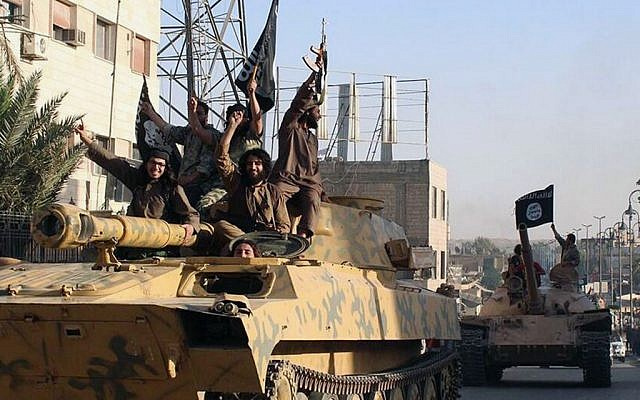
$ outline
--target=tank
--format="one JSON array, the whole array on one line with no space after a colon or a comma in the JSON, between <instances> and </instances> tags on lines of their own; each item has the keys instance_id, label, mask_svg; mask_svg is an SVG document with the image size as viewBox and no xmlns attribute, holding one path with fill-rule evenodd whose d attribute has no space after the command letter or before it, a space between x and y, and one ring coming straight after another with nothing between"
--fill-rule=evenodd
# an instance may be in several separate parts
<instances>
[{"instance_id":1,"label":"tank","mask_svg":"<svg viewBox=\"0 0 640 400\"><path fill-rule=\"evenodd\" d=\"M423 281L396 277L434 264L425 250L409 247L403 228L371 212L380 203L365 199L337 199L335 204L322 203L319 225L311 243L298 236L261 232L249 234L258 244L259 258L193 256L129 261L116 259L116 246L159 248L184 242L184 228L161 221L111 215L102 217L69 205L56 205L35 214L32 223L32 237L45 247L66 248L93 243L99 252L94 263L40 264L10 260L0 267L0 284L4 291L0 304L0 398L23 399L204 399L239 398L315 400L452 399L459 398L459 361L456 345L461 337L455 299L427 290ZM212 229L206 223L198 236L185 245L205 248Z\"/></svg>"},{"instance_id":2,"label":"tank","mask_svg":"<svg viewBox=\"0 0 640 400\"><path fill-rule=\"evenodd\" d=\"M611 317L608 309L598 310L592 301L583 293L578 293L575 287L564 285L537 288L529 240L525 229L520 229L525 267L525 283L518 277L511 277L502 286L497 288L483 306L478 316L466 316L461 319L462 342L460 347L464 385L477 386L499 383L504 369L516 366L566 366L582 368L584 384L594 387L609 387L611 383L611 362L609 354L609 343L611 331Z\"/></svg>"}]
</instances>

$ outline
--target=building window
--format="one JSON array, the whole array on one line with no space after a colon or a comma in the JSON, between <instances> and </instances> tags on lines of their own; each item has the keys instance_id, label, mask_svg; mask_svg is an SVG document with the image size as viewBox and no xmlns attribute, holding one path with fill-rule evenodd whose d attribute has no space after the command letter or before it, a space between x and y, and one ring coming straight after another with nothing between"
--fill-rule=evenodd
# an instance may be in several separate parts
<instances>
[{"instance_id":1,"label":"building window","mask_svg":"<svg viewBox=\"0 0 640 400\"><path fill-rule=\"evenodd\" d=\"M72 6L68 4L62 2L58 0L53 0L53 35L54 39L62 41L63 39L63 31L65 30L72 29Z\"/></svg>"},{"instance_id":2,"label":"building window","mask_svg":"<svg viewBox=\"0 0 640 400\"><path fill-rule=\"evenodd\" d=\"M130 202L132 198L132 192L120 181L114 178L113 200L119 202Z\"/></svg>"},{"instance_id":3,"label":"building window","mask_svg":"<svg viewBox=\"0 0 640 400\"><path fill-rule=\"evenodd\" d=\"M446 255L444 251L441 251L440 254L440 279L446 279Z\"/></svg>"},{"instance_id":4,"label":"building window","mask_svg":"<svg viewBox=\"0 0 640 400\"><path fill-rule=\"evenodd\" d=\"M97 19L95 29L95 54L99 57L113 62L115 57L115 25L101 19Z\"/></svg>"},{"instance_id":5,"label":"building window","mask_svg":"<svg viewBox=\"0 0 640 400\"><path fill-rule=\"evenodd\" d=\"M5 21L14 24L20 24L24 18L22 11L22 0L0 0L0 22Z\"/></svg>"},{"instance_id":6,"label":"building window","mask_svg":"<svg viewBox=\"0 0 640 400\"><path fill-rule=\"evenodd\" d=\"M442 220L446 220L446 200L445 191L443 190L441 190L441 218Z\"/></svg>"},{"instance_id":7,"label":"building window","mask_svg":"<svg viewBox=\"0 0 640 400\"><path fill-rule=\"evenodd\" d=\"M436 219L437 217L437 211L438 209L437 204L438 206L437 199L437 192L438 192L436 187L432 187L432 199L431 203L432 213L432 218Z\"/></svg>"},{"instance_id":8,"label":"building window","mask_svg":"<svg viewBox=\"0 0 640 400\"><path fill-rule=\"evenodd\" d=\"M136 35L133 40L132 63L132 70L142 74L149 75L150 46L150 42L148 40Z\"/></svg>"},{"instance_id":9,"label":"building window","mask_svg":"<svg viewBox=\"0 0 640 400\"><path fill-rule=\"evenodd\" d=\"M107 175L107 171L94 162L92 162L92 173L95 175ZM107 137L97 136L96 135L95 140L102 148L109 149L108 145L109 141Z\"/></svg>"}]
</instances>

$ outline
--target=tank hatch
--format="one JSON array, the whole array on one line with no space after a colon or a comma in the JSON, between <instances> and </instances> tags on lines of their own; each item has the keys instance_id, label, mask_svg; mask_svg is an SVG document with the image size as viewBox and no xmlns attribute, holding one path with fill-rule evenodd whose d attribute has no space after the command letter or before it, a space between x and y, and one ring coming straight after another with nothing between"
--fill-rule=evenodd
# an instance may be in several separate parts
<instances>
[{"instance_id":1,"label":"tank hatch","mask_svg":"<svg viewBox=\"0 0 640 400\"><path fill-rule=\"evenodd\" d=\"M310 244L308 240L300 236L293 234L283 234L271 231L258 231L245 234L233 240L229 245L230 250L237 241L245 240L249 240L255 243L260 253L260 257L271 257L292 258L302 253L308 248Z\"/></svg>"}]
</instances>

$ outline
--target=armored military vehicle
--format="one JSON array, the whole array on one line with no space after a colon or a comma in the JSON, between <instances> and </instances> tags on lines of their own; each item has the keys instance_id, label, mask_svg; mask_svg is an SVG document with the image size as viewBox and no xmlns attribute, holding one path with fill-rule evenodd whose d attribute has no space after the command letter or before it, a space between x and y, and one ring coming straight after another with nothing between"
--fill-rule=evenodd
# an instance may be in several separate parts
<instances>
[{"instance_id":1,"label":"armored military vehicle","mask_svg":"<svg viewBox=\"0 0 640 400\"><path fill-rule=\"evenodd\" d=\"M518 366L571 366L583 368L584 384L594 387L609 387L611 383L609 348L609 340L611 332L611 318L608 310L597 310L593 302L583 293L578 293L575 287L563 285L537 288L530 246L526 230L520 230L525 266L525 281L516 276L509 277L502 287L498 287L482 307L479 315L463 317L461 323L462 342L460 348L463 372L463 385L475 386L496 383L501 380L504 368Z\"/></svg>"},{"instance_id":2,"label":"armored military vehicle","mask_svg":"<svg viewBox=\"0 0 640 400\"><path fill-rule=\"evenodd\" d=\"M403 228L371 212L381 205L368 199L337 199L335 204L321 204L320 225L311 243L294 235L254 234L261 254L256 258L209 257L157 258L137 261L117 260L115 246L158 248L184 242L184 228L159 221L114 215L100 217L70 205L55 205L33 216L32 235L43 246L65 248L93 243L99 253L95 262L59 264L8 263L0 268L0 284L4 291L0 305L0 399L196 399L198 391L206 398L239 398L315 400L450 399L458 398L459 364L454 344L461 338L454 299L427 290L419 281L396 279L397 272L421 267L420 253L408 246ZM206 235L212 228L204 223L198 238L185 245L206 247Z\"/></svg>"}]
</instances>

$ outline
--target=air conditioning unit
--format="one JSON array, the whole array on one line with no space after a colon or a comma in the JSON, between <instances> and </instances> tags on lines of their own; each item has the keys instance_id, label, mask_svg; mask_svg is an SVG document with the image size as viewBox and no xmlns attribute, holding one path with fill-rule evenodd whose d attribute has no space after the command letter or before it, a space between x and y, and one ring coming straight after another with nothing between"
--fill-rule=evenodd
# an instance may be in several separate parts
<instances>
[{"instance_id":1,"label":"air conditioning unit","mask_svg":"<svg viewBox=\"0 0 640 400\"><path fill-rule=\"evenodd\" d=\"M62 29L62 41L68 44L75 46L81 46L86 44L86 38L85 32L77 29Z\"/></svg>"},{"instance_id":2,"label":"air conditioning unit","mask_svg":"<svg viewBox=\"0 0 640 400\"><path fill-rule=\"evenodd\" d=\"M47 41L45 37L36 35L33 33L23 33L21 37L21 54L23 58L33 60L46 60L47 45Z\"/></svg>"}]
</instances>

